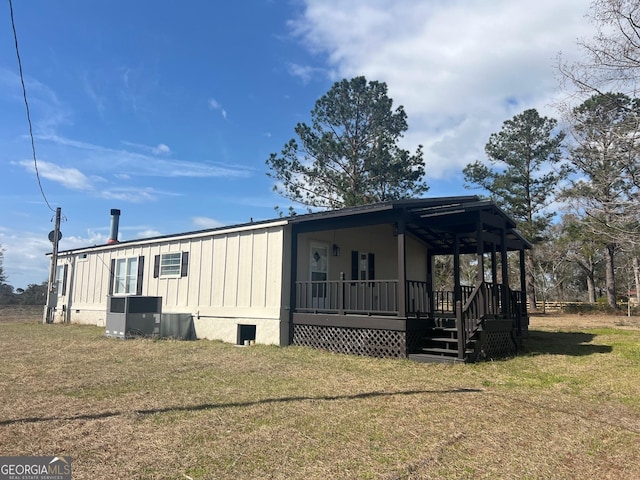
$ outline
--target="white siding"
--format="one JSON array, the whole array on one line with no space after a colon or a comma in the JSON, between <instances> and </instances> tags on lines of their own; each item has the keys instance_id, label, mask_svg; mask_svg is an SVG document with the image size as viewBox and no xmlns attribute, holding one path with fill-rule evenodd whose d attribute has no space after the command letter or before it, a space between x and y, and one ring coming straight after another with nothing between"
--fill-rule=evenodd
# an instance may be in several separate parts
<instances>
[{"instance_id":1,"label":"white siding","mask_svg":"<svg viewBox=\"0 0 640 480\"><path fill-rule=\"evenodd\" d=\"M416 239L408 235L406 245L406 275L408 280L423 281L427 281L427 247Z\"/></svg>"},{"instance_id":2,"label":"white siding","mask_svg":"<svg viewBox=\"0 0 640 480\"><path fill-rule=\"evenodd\" d=\"M253 324L257 325L256 342L281 344L280 321L288 322L288 310L283 307L283 278L288 278L284 247L285 222L278 222L274 225L265 225L197 235L137 242L130 244L103 246L78 252L62 252L59 261L60 265L67 262L74 267L69 274L67 296L59 298L58 311L64 306L72 322L104 325L112 259L144 256L142 295L163 297L163 313L190 313L194 316L197 336L236 343L237 324ZM188 273L185 277L154 277L154 260L157 254L189 252ZM288 284L284 288L288 293Z\"/></svg>"}]
</instances>

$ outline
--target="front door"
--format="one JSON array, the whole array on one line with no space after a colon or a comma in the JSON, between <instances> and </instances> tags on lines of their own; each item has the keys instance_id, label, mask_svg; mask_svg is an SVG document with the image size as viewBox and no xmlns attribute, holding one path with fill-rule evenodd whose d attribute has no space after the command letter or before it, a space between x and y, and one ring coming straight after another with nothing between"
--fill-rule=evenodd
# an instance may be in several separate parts
<instances>
[{"instance_id":1,"label":"front door","mask_svg":"<svg viewBox=\"0 0 640 480\"><path fill-rule=\"evenodd\" d=\"M321 309L327 307L327 290L328 270L328 245L324 244L311 244L310 255L310 267L311 293L311 304L312 308L317 308Z\"/></svg>"}]
</instances>

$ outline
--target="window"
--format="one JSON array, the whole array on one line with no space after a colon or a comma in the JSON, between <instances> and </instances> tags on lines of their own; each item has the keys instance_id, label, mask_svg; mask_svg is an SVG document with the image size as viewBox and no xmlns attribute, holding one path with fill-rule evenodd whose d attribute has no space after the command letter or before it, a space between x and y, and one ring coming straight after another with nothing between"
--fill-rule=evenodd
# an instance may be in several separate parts
<instances>
[{"instance_id":1,"label":"window","mask_svg":"<svg viewBox=\"0 0 640 480\"><path fill-rule=\"evenodd\" d=\"M163 277L186 277L188 273L188 264L189 256L188 252L180 252L176 253L168 253L154 256L154 265L153 276L154 278Z\"/></svg>"},{"instance_id":2,"label":"window","mask_svg":"<svg viewBox=\"0 0 640 480\"><path fill-rule=\"evenodd\" d=\"M58 296L62 296L66 295L66 285L68 265L66 264L57 266L55 281L55 291Z\"/></svg>"},{"instance_id":3,"label":"window","mask_svg":"<svg viewBox=\"0 0 640 480\"><path fill-rule=\"evenodd\" d=\"M181 253L171 253L167 254L162 254L160 261L160 276L176 276L180 275L181 267Z\"/></svg>"},{"instance_id":4,"label":"window","mask_svg":"<svg viewBox=\"0 0 640 480\"><path fill-rule=\"evenodd\" d=\"M360 260L359 273L359 279L362 280L367 280L368 270L368 255L365 253L360 253L359 256Z\"/></svg>"},{"instance_id":5,"label":"window","mask_svg":"<svg viewBox=\"0 0 640 480\"><path fill-rule=\"evenodd\" d=\"M375 280L375 255L371 253L352 251L351 273L352 271L351 280Z\"/></svg>"},{"instance_id":6,"label":"window","mask_svg":"<svg viewBox=\"0 0 640 480\"><path fill-rule=\"evenodd\" d=\"M109 295L119 294L120 295L142 295L144 268L144 256L115 259L111 259L110 269L109 290Z\"/></svg>"},{"instance_id":7,"label":"window","mask_svg":"<svg viewBox=\"0 0 640 480\"><path fill-rule=\"evenodd\" d=\"M138 258L134 257L135 258L119 259L116 260L115 271L115 277L114 294L135 294L137 290L138 262Z\"/></svg>"}]
</instances>

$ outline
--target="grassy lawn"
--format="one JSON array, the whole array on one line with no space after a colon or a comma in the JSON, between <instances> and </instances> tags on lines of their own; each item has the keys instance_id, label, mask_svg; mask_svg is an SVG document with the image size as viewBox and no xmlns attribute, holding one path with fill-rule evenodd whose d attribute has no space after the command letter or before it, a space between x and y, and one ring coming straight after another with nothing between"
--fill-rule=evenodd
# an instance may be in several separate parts
<instances>
[{"instance_id":1,"label":"grassy lawn","mask_svg":"<svg viewBox=\"0 0 640 480\"><path fill-rule=\"evenodd\" d=\"M640 478L640 321L636 317L534 317L526 351L516 358L470 365L421 364L404 361L337 355L305 348L257 346L243 348L212 341L116 340L103 337L104 329L73 325L44 325L33 323L0 323L0 455L71 455L75 479L113 478L186 479L421 479L464 478L511 479Z\"/></svg>"}]
</instances>

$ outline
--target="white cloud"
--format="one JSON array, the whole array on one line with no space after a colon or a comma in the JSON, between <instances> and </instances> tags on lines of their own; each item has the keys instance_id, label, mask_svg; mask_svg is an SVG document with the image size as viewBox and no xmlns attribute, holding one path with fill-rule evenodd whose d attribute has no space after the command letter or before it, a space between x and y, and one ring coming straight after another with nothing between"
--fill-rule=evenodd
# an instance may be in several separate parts
<instances>
[{"instance_id":1,"label":"white cloud","mask_svg":"<svg viewBox=\"0 0 640 480\"><path fill-rule=\"evenodd\" d=\"M163 143L159 143L159 144L155 146L151 146L133 142L125 141L120 141L123 145L137 149L142 151L148 154L159 155L169 155L172 153L170 147Z\"/></svg>"},{"instance_id":2,"label":"white cloud","mask_svg":"<svg viewBox=\"0 0 640 480\"><path fill-rule=\"evenodd\" d=\"M166 145L161 143L162 144L159 144L155 147L152 150L154 154L159 155L157 154L167 155L171 153L171 149Z\"/></svg>"},{"instance_id":3,"label":"white cloud","mask_svg":"<svg viewBox=\"0 0 640 480\"><path fill-rule=\"evenodd\" d=\"M135 236L135 238L148 238L157 237L163 235L163 233L157 230L148 228L150 229L145 229L138 232Z\"/></svg>"},{"instance_id":4,"label":"white cloud","mask_svg":"<svg viewBox=\"0 0 640 480\"><path fill-rule=\"evenodd\" d=\"M212 98L211 97L208 101L209 110L210 109L216 111L220 111L222 116L226 121L227 118L227 112L220 103L216 100Z\"/></svg>"},{"instance_id":5,"label":"white cloud","mask_svg":"<svg viewBox=\"0 0 640 480\"><path fill-rule=\"evenodd\" d=\"M8 274L8 283L16 288L25 288L30 283L39 283L47 280L49 275L50 257L46 255L52 251L52 245L48 239L48 229L40 232L15 229L8 227L0 227L0 244L5 250L3 257L4 272ZM65 228L64 223L61 228L63 235L59 245L60 251L82 248L97 245L106 244L109 236L105 233L101 233L91 229L87 230L86 235L78 236L68 236L64 234Z\"/></svg>"},{"instance_id":6,"label":"white cloud","mask_svg":"<svg viewBox=\"0 0 640 480\"><path fill-rule=\"evenodd\" d=\"M48 132L62 125L67 125L71 123L71 113L66 105L61 102L53 89L29 76L25 77L25 84L28 96L34 132ZM15 102L19 103L21 109L24 109L24 100L22 94L22 88L20 82L20 77L12 70L8 70L0 67L0 87L3 88L3 95Z\"/></svg>"},{"instance_id":7,"label":"white cloud","mask_svg":"<svg viewBox=\"0 0 640 480\"><path fill-rule=\"evenodd\" d=\"M100 193L100 196L105 199L136 203L155 201L161 196L177 196L178 194L160 191L150 187L111 187L111 188L104 190Z\"/></svg>"},{"instance_id":8,"label":"white cloud","mask_svg":"<svg viewBox=\"0 0 640 480\"><path fill-rule=\"evenodd\" d=\"M312 80L314 76L326 76L327 72L325 69L306 65L301 65L293 63L288 64L288 70L291 75L298 77L306 84Z\"/></svg>"},{"instance_id":9,"label":"white cloud","mask_svg":"<svg viewBox=\"0 0 640 480\"><path fill-rule=\"evenodd\" d=\"M124 172L131 177L139 176L162 177L209 177L246 178L252 175L252 169L235 165L229 165L207 161L199 162L162 158L155 156L123 149L114 149L71 139L54 134L38 135L39 140L47 141L81 151L86 164L98 172L119 175ZM132 146L138 148L142 145L123 141L124 145Z\"/></svg>"},{"instance_id":10,"label":"white cloud","mask_svg":"<svg viewBox=\"0 0 640 480\"><path fill-rule=\"evenodd\" d=\"M424 144L428 176L432 178L445 178L458 173L471 161L484 158L484 146L490 134L499 130L503 122L528 108L537 108L542 115L559 116L550 106L559 97L554 66L559 50L575 56L575 39L591 35L591 26L584 17L590 7L590 0L541 0L530 8L510 0L484 0L473 2L458 0L440 2L380 0L373 2L366 0L306 0L304 13L291 24L294 32L312 51L325 55L331 68L335 69L334 80L360 75L387 83L394 106L403 105L408 116L409 130L404 140L404 147L413 149L419 144ZM293 75L303 76L314 68L298 66L290 70Z\"/></svg>"},{"instance_id":11,"label":"white cloud","mask_svg":"<svg viewBox=\"0 0 640 480\"><path fill-rule=\"evenodd\" d=\"M215 228L219 227L224 226L224 223L214 219L206 217L201 216L192 217L192 224L196 227L200 229L204 229Z\"/></svg>"},{"instance_id":12,"label":"white cloud","mask_svg":"<svg viewBox=\"0 0 640 480\"><path fill-rule=\"evenodd\" d=\"M59 244L60 250L71 250L81 248L85 248L90 246L106 244L108 240L108 234L101 233L88 228L86 236L63 236Z\"/></svg>"},{"instance_id":13,"label":"white cloud","mask_svg":"<svg viewBox=\"0 0 640 480\"><path fill-rule=\"evenodd\" d=\"M90 179L79 170L75 168L68 168L62 167L53 163L40 160L37 163L37 171L40 177L59 183L68 188L75 190L90 190L92 186ZM37 172L34 161L22 160L17 163L33 173Z\"/></svg>"},{"instance_id":14,"label":"white cloud","mask_svg":"<svg viewBox=\"0 0 640 480\"><path fill-rule=\"evenodd\" d=\"M106 109L105 104L106 102L104 97L98 93L96 88L89 78L89 74L85 73L83 77L83 84L85 92L95 105L97 110L100 115L104 115Z\"/></svg>"}]
</instances>

